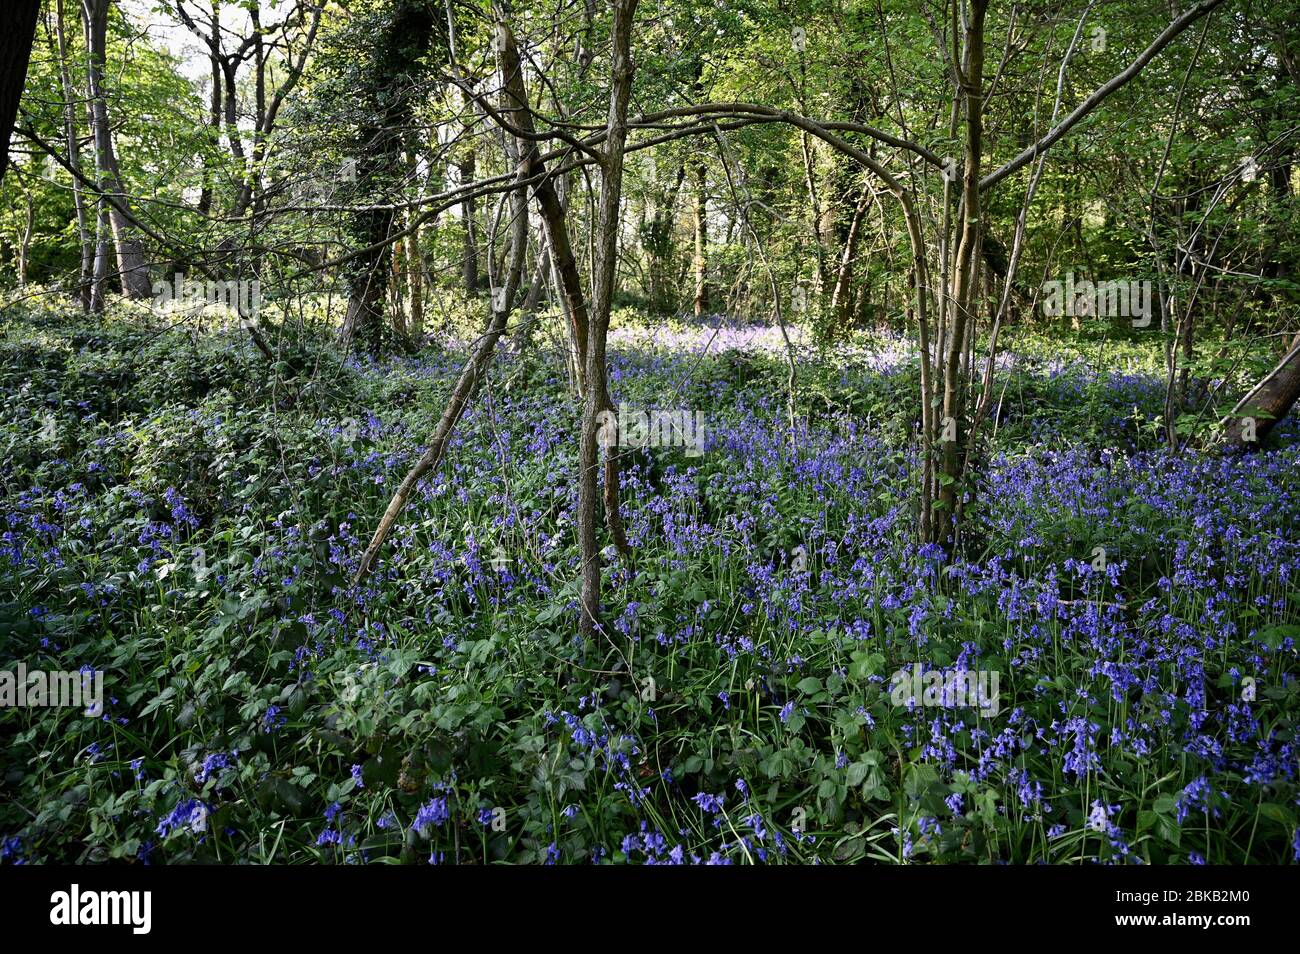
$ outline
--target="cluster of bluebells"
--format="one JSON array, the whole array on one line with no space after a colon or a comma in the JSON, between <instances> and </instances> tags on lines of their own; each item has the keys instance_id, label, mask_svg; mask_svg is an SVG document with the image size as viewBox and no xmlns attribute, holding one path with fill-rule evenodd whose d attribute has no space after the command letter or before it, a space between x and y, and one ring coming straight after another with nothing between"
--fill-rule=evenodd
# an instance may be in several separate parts
<instances>
[{"instance_id":1,"label":"cluster of bluebells","mask_svg":"<svg viewBox=\"0 0 1300 954\"><path fill-rule=\"evenodd\" d=\"M191 798L179 801L172 810L159 818L155 831L160 836L165 839L178 831L187 831L200 836L208 831L209 806L200 800Z\"/></svg>"},{"instance_id":2,"label":"cluster of bluebells","mask_svg":"<svg viewBox=\"0 0 1300 954\"><path fill-rule=\"evenodd\" d=\"M931 856L973 826L1044 827L1051 847L1080 829L1101 859L1132 860L1128 834L1145 805L1105 786L1114 759L1179 771L1164 791L1185 839L1181 857L1206 859L1193 828L1268 798L1300 804L1295 719L1249 687L1294 688L1294 593L1300 574L1300 448L1288 423L1282 447L1239 459L1085 444L1060 431L1060 407L1104 393L1103 426L1123 434L1132 404L1153 417L1164 394L1157 378L1086 369L1066 362L1021 363L1048 398L1044 412L998 423L1022 426L1041 446L988 459L967 512L981 546L948 561L937 547L910 542L920 455L878 427L846 416L805 423L791 442L782 398L717 377L691 381L692 401L711 410L704 456L689 459L666 453L629 459L623 478L627 538L657 578L702 581L700 596L650 588L617 556L607 557L612 632L650 670L697 684L708 713L688 729L745 728L746 748L781 749L769 765L783 792L812 784L845 791L849 813L870 814L863 784L897 790L905 768L863 761L891 735L935 778L933 804L894 832L902 859ZM392 415L357 411L356 441L334 442L304 463L306 482L328 494L329 517L232 499L233 480L213 503L188 484L141 490L104 469L66 465L63 484L26 487L6 496L0 516L0 561L21 576L73 578L65 597L90 622L125 623L136 593L153 600L161 566L204 539L206 522L256 522L268 528L242 571L248 587L265 590L276 633L294 633L285 673L309 691L340 661L353 671L391 659L401 631L430 633L408 682L441 690L467 670L466 647L520 608L567 605L558 622L584 671L602 669L600 658L573 637L576 606L562 588L579 570L571 542L575 509L574 412L557 377L552 392L494 395L492 413L471 407L450 441L446 466L419 483L372 575L361 585L347 585L367 540L373 493L385 494L413 463L410 428ZM607 704L604 689L587 687L578 705L560 689L541 698L491 700L519 725L541 712L546 739L586 766L588 790L614 793L601 810L618 817L623 839L587 849L591 860L679 864L777 860L817 840L777 818L743 785L722 793L716 780L752 754L713 744L714 778L654 759L668 736L682 753L682 706ZM702 354L735 351L782 354L783 340L769 328L707 327L648 339L628 330L611 356L614 399L690 379ZM891 667L943 655L958 668L999 667L1008 704L993 718L959 708L891 707L883 687ZM180 830L202 835L216 803L237 801L209 784L240 763L238 751L207 753L192 774L208 802L185 798L151 823L161 845ZM846 357L838 385L905 383L914 358L903 342ZM358 357L353 373L438 388L460 365L455 355L438 353L384 364ZM408 822L442 861L457 799L436 784ZM272 704L237 728L279 748L320 727L318 711L289 720ZM34 654L62 652L52 600L24 595ZM144 788L143 752L114 750L105 726L82 750L93 766L117 758ZM506 493L498 476L541 462L548 470L544 490ZM329 801L317 846L349 846L342 805ZM210 611L218 595L188 595L178 585L164 594L185 620ZM536 832L536 856L553 864L573 858L562 831ZM205 434L226 441L239 426L210 409L189 411ZM460 536L425 531L461 511L493 515ZM353 800L389 794L352 766ZM557 828L580 827L590 804L563 807ZM797 686L807 677L826 687L829 701L813 703ZM398 682L374 679L361 692L400 698ZM112 579L79 555L91 552L126 572ZM689 832L662 832L654 820L690 816ZM4 831L4 859L21 858L22 840ZM753 711L762 710L762 735L749 741ZM1300 830L1280 850L1300 856ZM484 807L474 817L489 828L495 813ZM108 504L128 517L106 525ZM386 812L380 829L406 825ZM319 802L304 825L319 826Z\"/></svg>"},{"instance_id":3,"label":"cluster of bluebells","mask_svg":"<svg viewBox=\"0 0 1300 954\"><path fill-rule=\"evenodd\" d=\"M206 755L196 769L194 775L195 782L201 785L218 776L221 771L236 766L239 760L239 751L235 749L227 753L215 752Z\"/></svg>"}]
</instances>

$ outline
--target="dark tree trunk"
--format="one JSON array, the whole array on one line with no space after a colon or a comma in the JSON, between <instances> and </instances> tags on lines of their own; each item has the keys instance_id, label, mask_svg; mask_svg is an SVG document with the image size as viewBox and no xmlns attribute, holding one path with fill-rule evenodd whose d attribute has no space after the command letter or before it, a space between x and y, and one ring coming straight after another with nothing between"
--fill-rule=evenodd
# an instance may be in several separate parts
<instances>
[{"instance_id":1,"label":"dark tree trunk","mask_svg":"<svg viewBox=\"0 0 1300 954\"><path fill-rule=\"evenodd\" d=\"M391 246L385 245L349 262L346 271L349 293L348 307L341 335L341 342L346 347L358 346L372 353L379 351L382 342L384 305L388 286L388 275L392 254ZM394 216L391 211L370 211L357 214L353 235L365 248L388 240Z\"/></svg>"},{"instance_id":2,"label":"dark tree trunk","mask_svg":"<svg viewBox=\"0 0 1300 954\"><path fill-rule=\"evenodd\" d=\"M851 283L863 226L872 195L871 186L865 187L851 219L842 254L832 295L832 308L836 316L841 332L847 331L852 322L853 302Z\"/></svg>"},{"instance_id":3,"label":"dark tree trunk","mask_svg":"<svg viewBox=\"0 0 1300 954\"><path fill-rule=\"evenodd\" d=\"M648 257L648 297L651 310L657 312L667 312L674 302L675 290L671 288L670 273L673 245L673 235L678 194L685 179L686 167L684 163L678 167L674 184L667 193L659 197L649 222L643 227L642 234L643 243Z\"/></svg>"},{"instance_id":4,"label":"dark tree trunk","mask_svg":"<svg viewBox=\"0 0 1300 954\"><path fill-rule=\"evenodd\" d=\"M1300 397L1300 334L1292 342L1288 352L1268 375L1263 378L1236 406L1231 414L1220 422L1220 444L1225 450L1238 452L1255 447L1292 408Z\"/></svg>"},{"instance_id":5,"label":"dark tree trunk","mask_svg":"<svg viewBox=\"0 0 1300 954\"><path fill-rule=\"evenodd\" d=\"M702 162L695 166L694 203L694 236L695 240L694 271L695 283L694 312L697 317L703 317L710 309L710 298L707 274L708 264L706 167Z\"/></svg>"},{"instance_id":6,"label":"dark tree trunk","mask_svg":"<svg viewBox=\"0 0 1300 954\"><path fill-rule=\"evenodd\" d=\"M468 197L461 205L464 230L462 268L463 287L466 295L474 297L479 289L478 240L476 223L477 203L473 197ZM476 173L476 158L472 155L458 166L461 183L474 181Z\"/></svg>"},{"instance_id":7,"label":"dark tree trunk","mask_svg":"<svg viewBox=\"0 0 1300 954\"><path fill-rule=\"evenodd\" d=\"M0 181L8 167L9 142L13 131L24 86L29 59L34 40L40 0L6 0L0 7Z\"/></svg>"}]
</instances>

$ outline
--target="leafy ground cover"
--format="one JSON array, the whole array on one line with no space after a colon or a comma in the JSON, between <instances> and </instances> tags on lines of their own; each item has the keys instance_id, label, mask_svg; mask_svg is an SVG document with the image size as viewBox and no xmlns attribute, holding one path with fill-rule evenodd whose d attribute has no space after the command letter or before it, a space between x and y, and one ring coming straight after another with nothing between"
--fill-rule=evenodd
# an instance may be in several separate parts
<instances>
[{"instance_id":1,"label":"leafy ground cover","mask_svg":"<svg viewBox=\"0 0 1300 954\"><path fill-rule=\"evenodd\" d=\"M241 336L11 310L0 343L0 653L6 666L104 670L108 706L98 719L73 709L0 709L3 861L592 863L971 862L1288 862L1300 857L1296 638L1300 633L1300 441L1287 421L1261 451L1239 460L1163 451L1151 425L1164 399L1151 345L1018 346L972 507L963 557L950 565L914 542L916 361L900 342L868 341L832 360L801 354L798 435L788 433L781 340L771 328L699 326L651 336L629 324L612 339L613 398L635 408L687 408L705 415L703 453L662 446L628 451L623 494L633 560L608 553L608 639L589 645L576 638L576 403L544 346L502 356L455 436L443 468L420 485L374 573L358 586L350 580L379 513L420 451L462 356L451 343L387 362L342 361L329 349L287 339L271 368ZM916 665L998 673L995 710L896 702L893 675Z\"/></svg>"}]
</instances>

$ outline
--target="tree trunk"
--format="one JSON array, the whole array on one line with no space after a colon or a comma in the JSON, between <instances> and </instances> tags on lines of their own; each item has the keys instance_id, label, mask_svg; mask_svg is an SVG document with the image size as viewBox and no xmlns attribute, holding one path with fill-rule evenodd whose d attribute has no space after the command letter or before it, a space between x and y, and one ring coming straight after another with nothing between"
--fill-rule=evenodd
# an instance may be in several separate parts
<instances>
[{"instance_id":1,"label":"tree trunk","mask_svg":"<svg viewBox=\"0 0 1300 954\"><path fill-rule=\"evenodd\" d=\"M470 196L461 205L463 232L462 279L465 294L471 298L477 295L479 288L478 238L476 221L477 205L475 198ZM476 175L476 157L472 151L468 156L458 164L459 180L464 183L473 181ZM467 96L466 109L471 108Z\"/></svg>"},{"instance_id":2,"label":"tree trunk","mask_svg":"<svg viewBox=\"0 0 1300 954\"><path fill-rule=\"evenodd\" d=\"M81 181L81 154L76 119L76 97L68 63L63 0L56 0L55 29L61 88L64 99L64 121L65 143L68 153L68 163L73 172L72 184L80 258L77 296L83 311L91 311L91 287L93 279L94 249L87 218L85 188Z\"/></svg>"},{"instance_id":3,"label":"tree trunk","mask_svg":"<svg viewBox=\"0 0 1300 954\"><path fill-rule=\"evenodd\" d=\"M98 205L96 220L95 245L88 311L93 314L101 314L104 308L107 291L107 282L111 264L109 209L108 203L101 199Z\"/></svg>"},{"instance_id":4,"label":"tree trunk","mask_svg":"<svg viewBox=\"0 0 1300 954\"><path fill-rule=\"evenodd\" d=\"M387 269L385 260L391 256L391 247L385 246L359 257L348 263L348 306L340 336L340 343L346 350L356 344L373 353L379 349L382 339L384 302L387 290ZM366 248L388 239L392 217L392 212L369 211L358 214L361 226L356 233Z\"/></svg>"},{"instance_id":5,"label":"tree trunk","mask_svg":"<svg viewBox=\"0 0 1300 954\"><path fill-rule=\"evenodd\" d=\"M0 7L0 181L7 170L9 158L9 145L24 87L31 50L34 43L40 0L6 0Z\"/></svg>"},{"instance_id":6,"label":"tree trunk","mask_svg":"<svg viewBox=\"0 0 1300 954\"><path fill-rule=\"evenodd\" d=\"M1228 452L1240 452L1255 447L1291 409L1300 397L1300 334L1292 342L1288 352L1268 375L1263 378L1234 408L1233 412L1220 422L1219 444Z\"/></svg>"},{"instance_id":7,"label":"tree trunk","mask_svg":"<svg viewBox=\"0 0 1300 954\"><path fill-rule=\"evenodd\" d=\"M423 275L423 255L420 244L420 229L418 224L415 229L406 239L407 289L410 302L410 313L408 331L413 342L418 344L423 335L424 324Z\"/></svg>"},{"instance_id":8,"label":"tree trunk","mask_svg":"<svg viewBox=\"0 0 1300 954\"><path fill-rule=\"evenodd\" d=\"M706 167L703 163L697 163L694 170L694 236L695 246L693 267L695 279L694 312L697 317L702 317L709 311L710 305L709 287L707 278L708 258Z\"/></svg>"},{"instance_id":9,"label":"tree trunk","mask_svg":"<svg viewBox=\"0 0 1300 954\"><path fill-rule=\"evenodd\" d=\"M505 329L511 309L510 304L517 292L526 245L526 228L527 222L525 190L521 185L515 203L521 235L512 252L507 281L503 291L504 307L493 310L488 330L478 340L453 389L428 448L402 482L385 511L354 576L354 581L359 581L368 573L392 526L418 482L426 474L438 466L455 427L489 366L497 344Z\"/></svg>"},{"instance_id":10,"label":"tree trunk","mask_svg":"<svg viewBox=\"0 0 1300 954\"><path fill-rule=\"evenodd\" d=\"M407 240L402 238L393 243L392 250L389 289L390 306L392 310L392 324L401 339L410 340L403 297L407 286L407 276L410 266L407 256Z\"/></svg>"},{"instance_id":11,"label":"tree trunk","mask_svg":"<svg viewBox=\"0 0 1300 954\"><path fill-rule=\"evenodd\" d=\"M535 142L526 138L535 133L515 39L512 31L504 19L498 25L498 41L506 94L516 106L512 123L525 135L520 138L521 162L527 177L536 180L533 190L546 234L552 262L558 277L565 312L569 320L570 342L580 394L585 394L588 338L588 311L580 274L568 231L566 211L556 191L553 178L545 174L546 168Z\"/></svg>"},{"instance_id":12,"label":"tree trunk","mask_svg":"<svg viewBox=\"0 0 1300 954\"><path fill-rule=\"evenodd\" d=\"M853 272L866 214L872 198L872 189L868 184L864 189L853 215L845 241L832 296L831 304L841 331L847 330L852 320L853 297L851 293L851 285Z\"/></svg>"},{"instance_id":13,"label":"tree trunk","mask_svg":"<svg viewBox=\"0 0 1300 954\"><path fill-rule=\"evenodd\" d=\"M966 424L966 395L961 370L968 325L973 324L978 308L981 220L980 184L979 179L982 155L984 24L988 0L972 0L961 74L966 130L959 244L953 267L951 324L945 340L946 352L943 356L943 387L942 416L939 429L942 451L938 508L943 524L937 539L951 548L956 538L955 519L963 472L960 449Z\"/></svg>"},{"instance_id":14,"label":"tree trunk","mask_svg":"<svg viewBox=\"0 0 1300 954\"><path fill-rule=\"evenodd\" d=\"M18 287L25 290L27 283L31 240L35 223L35 207L33 197L29 189L24 188L23 193L25 204L24 226L20 233L17 252Z\"/></svg>"},{"instance_id":15,"label":"tree trunk","mask_svg":"<svg viewBox=\"0 0 1300 954\"><path fill-rule=\"evenodd\" d=\"M141 245L127 216L120 209L129 209L129 203L123 187L113 143L108 113L103 71L106 63L107 29L110 0L82 0L88 60L88 98L91 111L96 155L97 179L100 191L115 198L116 205L101 197L101 203L108 204L108 216L117 253L117 263L123 294L131 298L150 298L152 291L149 270Z\"/></svg>"},{"instance_id":16,"label":"tree trunk","mask_svg":"<svg viewBox=\"0 0 1300 954\"><path fill-rule=\"evenodd\" d=\"M212 210L217 171L213 153L219 147L222 118L222 92L223 86L220 56L221 33L219 15L214 7L209 42L209 64L212 87L210 92L207 128L210 140L203 154L203 179L198 208L205 216Z\"/></svg>"},{"instance_id":17,"label":"tree trunk","mask_svg":"<svg viewBox=\"0 0 1300 954\"><path fill-rule=\"evenodd\" d=\"M642 233L647 258L648 298L650 309L657 313L670 310L676 296L676 290L671 288L670 275L676 207L678 195L685 178L686 166L682 164L677 167L674 184L668 193L660 196Z\"/></svg>"},{"instance_id":18,"label":"tree trunk","mask_svg":"<svg viewBox=\"0 0 1300 954\"><path fill-rule=\"evenodd\" d=\"M809 213L816 253L817 289L819 295L823 294L829 282L827 262L830 244L829 236L824 229L823 214L820 195L817 186L814 158L809 134L803 130L800 138L805 177L805 185L809 200ZM830 204L835 204L833 195Z\"/></svg>"},{"instance_id":19,"label":"tree trunk","mask_svg":"<svg viewBox=\"0 0 1300 954\"><path fill-rule=\"evenodd\" d=\"M627 134L627 114L634 70L630 52L630 36L637 0L613 0L611 91L603 157L593 307L591 311L587 355L587 382L580 449L580 489L577 524L582 572L580 633L590 641L601 629L601 563L596 534L598 487L597 467L600 454L601 414L613 410L607 388L606 342L616 277L624 158ZM605 446L605 509L617 544L626 551L618 515L618 478L616 448Z\"/></svg>"},{"instance_id":20,"label":"tree trunk","mask_svg":"<svg viewBox=\"0 0 1300 954\"><path fill-rule=\"evenodd\" d=\"M520 285L527 246L527 189L522 185L512 193L512 245L505 278L500 297L493 301L491 318L487 330L478 340L454 387L428 448L402 482L388 505L355 573L354 582L362 579L372 566L394 522L420 479L440 463L453 430L475 392L493 357L496 345L504 332ZM502 20L497 27L498 66L504 77L501 108L513 127L521 128L527 105L527 96L515 96L523 90L518 54L508 26ZM534 144L519 137L511 154L521 182L528 175L526 163L519 161L524 151L536 149Z\"/></svg>"},{"instance_id":21,"label":"tree trunk","mask_svg":"<svg viewBox=\"0 0 1300 954\"><path fill-rule=\"evenodd\" d=\"M549 245L542 243L536 260L532 279L520 309L521 314L518 328L514 335L518 348L522 350L531 342L536 323L536 319L542 295L553 272L551 264Z\"/></svg>"}]
</instances>

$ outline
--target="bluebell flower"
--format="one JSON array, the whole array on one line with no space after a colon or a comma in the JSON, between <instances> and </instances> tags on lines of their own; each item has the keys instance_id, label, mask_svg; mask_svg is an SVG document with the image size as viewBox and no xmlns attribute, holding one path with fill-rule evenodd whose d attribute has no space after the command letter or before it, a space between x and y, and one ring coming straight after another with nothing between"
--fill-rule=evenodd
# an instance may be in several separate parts
<instances>
[{"instance_id":1,"label":"bluebell flower","mask_svg":"<svg viewBox=\"0 0 1300 954\"><path fill-rule=\"evenodd\" d=\"M428 829L432 826L441 826L448 820L449 814L446 797L436 796L420 807L411 828L421 834L426 835Z\"/></svg>"}]
</instances>

